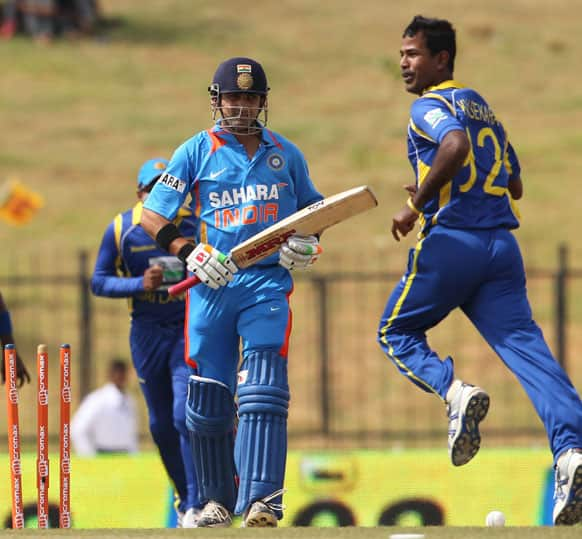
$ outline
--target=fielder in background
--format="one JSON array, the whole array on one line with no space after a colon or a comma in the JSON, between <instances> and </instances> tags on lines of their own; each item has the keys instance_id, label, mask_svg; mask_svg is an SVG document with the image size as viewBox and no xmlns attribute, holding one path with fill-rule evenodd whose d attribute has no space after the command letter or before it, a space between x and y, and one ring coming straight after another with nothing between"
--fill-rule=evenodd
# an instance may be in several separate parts
<instances>
[{"instance_id":1,"label":"fielder in background","mask_svg":"<svg viewBox=\"0 0 582 539\"><path fill-rule=\"evenodd\" d=\"M132 359L148 409L149 427L165 467L179 498L177 504L178 526L191 527L196 520L199 506L197 494L196 480L186 425L185 408L189 370L184 360L184 328L185 306L184 297L169 297L167 290L168 286L183 279L186 273L184 263L159 248L140 226L143 203L168 164L167 160L159 158L146 161L140 169L137 181L137 196L139 200L134 207L118 215L106 229L98 255L92 281L92 290L95 295L128 299L131 318L130 343ZM176 212L174 224L185 237L192 239L195 234L196 224L191 211L180 207Z\"/></svg>"},{"instance_id":2,"label":"fielder in background","mask_svg":"<svg viewBox=\"0 0 582 539\"><path fill-rule=\"evenodd\" d=\"M512 200L522 197L522 184L518 159L505 130L484 98L474 90L463 86L452 78L456 49L454 29L448 21L416 16L403 32L400 66L406 90L419 96L412 104L408 133L408 155L416 176L416 185L407 187L410 195L405 206L393 216L392 233L396 241L410 233L418 219L421 227L418 244L410 251L407 270L388 300L378 331L378 339L383 350L402 373L423 390L437 395L447 406L449 421L449 452L454 466L464 465L474 457L480 446L479 422L486 417L490 398L484 390L455 379L453 358L442 359L427 345L426 332L439 323L455 308L460 307L493 349L519 380L533 404L546 429L554 458L556 481L554 520L555 524L573 524L582 521L582 405L578 393L550 351L539 328L533 319L526 291L526 276L520 250L511 230L520 226Z\"/></svg>"},{"instance_id":3,"label":"fielder in background","mask_svg":"<svg viewBox=\"0 0 582 539\"><path fill-rule=\"evenodd\" d=\"M138 422L136 405L131 396L127 394L128 376L128 363L121 359L112 359L108 367L108 382L103 386L91 392L84 398L72 419L71 426L71 438L76 452L79 456L88 457L100 454L109 454L138 453Z\"/></svg>"},{"instance_id":4,"label":"fielder in background","mask_svg":"<svg viewBox=\"0 0 582 539\"><path fill-rule=\"evenodd\" d=\"M1 293L0 294L0 339L2 347L8 344L15 344L12 325L11 316ZM16 376L18 387L22 387L26 381L26 383L30 383L30 376L23 361L17 352L16 357L16 361L17 369ZM5 365L2 354L2 358L0 370L3 385L6 381Z\"/></svg>"},{"instance_id":5,"label":"fielder in background","mask_svg":"<svg viewBox=\"0 0 582 539\"><path fill-rule=\"evenodd\" d=\"M230 525L232 513L243 514L243 527L275 527L282 516L282 499L287 446L287 421L289 397L287 358L291 321L289 298L294 286L289 269L305 269L313 263L321 251L318 238L293 236L273 255L248 268L239 271L227 253L240 242L322 198L310 179L305 159L297 147L280 135L266 128L268 83L264 70L254 59L240 57L227 60L219 65L209 88L214 126L193 136L176 150L167 169L144 205L142 225L164 250L178 256L203 283L189 290L187 348L188 364L199 371L190 376L187 415L200 491L200 499L205 505L198 523L198 527L225 527ZM189 193L198 224L196 243L189 242L172 222ZM235 395L238 391L238 426L235 437ZM239 345L242 341L242 364L239 371Z\"/></svg>"}]
</instances>

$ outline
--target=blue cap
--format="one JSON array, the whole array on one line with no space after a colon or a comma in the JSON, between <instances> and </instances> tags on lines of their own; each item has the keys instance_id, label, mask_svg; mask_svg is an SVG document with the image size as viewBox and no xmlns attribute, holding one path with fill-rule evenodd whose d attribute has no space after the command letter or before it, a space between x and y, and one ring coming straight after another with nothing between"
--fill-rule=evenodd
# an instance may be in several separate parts
<instances>
[{"instance_id":1,"label":"blue cap","mask_svg":"<svg viewBox=\"0 0 582 539\"><path fill-rule=\"evenodd\" d=\"M269 90L266 75L262 67L259 63L252 59L244 57L235 57L225 61L218 66L209 89L211 95L215 96L226 93L249 93L253 94L266 95Z\"/></svg>"},{"instance_id":2,"label":"blue cap","mask_svg":"<svg viewBox=\"0 0 582 539\"><path fill-rule=\"evenodd\" d=\"M142 189L148 186L149 184L162 175L163 171L167 168L169 161L163 158L155 158L147 161L143 164L138 173L137 182L138 188Z\"/></svg>"}]
</instances>

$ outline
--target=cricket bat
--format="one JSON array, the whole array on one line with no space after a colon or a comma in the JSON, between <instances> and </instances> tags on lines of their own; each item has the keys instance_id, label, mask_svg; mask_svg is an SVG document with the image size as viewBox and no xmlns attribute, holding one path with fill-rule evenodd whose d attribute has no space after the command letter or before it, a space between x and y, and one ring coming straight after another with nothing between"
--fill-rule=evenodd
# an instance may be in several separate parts
<instances>
[{"instance_id":1,"label":"cricket bat","mask_svg":"<svg viewBox=\"0 0 582 539\"><path fill-rule=\"evenodd\" d=\"M238 268L246 268L276 252L283 243L292 235L311 235L318 234L326 229L351 217L377 206L378 202L371 189L367 186L359 186L328 197L312 204L300 210L288 217L274 224L234 247L230 252L230 256ZM197 276L192 276L168 288L169 295L175 296L201 282Z\"/></svg>"}]
</instances>

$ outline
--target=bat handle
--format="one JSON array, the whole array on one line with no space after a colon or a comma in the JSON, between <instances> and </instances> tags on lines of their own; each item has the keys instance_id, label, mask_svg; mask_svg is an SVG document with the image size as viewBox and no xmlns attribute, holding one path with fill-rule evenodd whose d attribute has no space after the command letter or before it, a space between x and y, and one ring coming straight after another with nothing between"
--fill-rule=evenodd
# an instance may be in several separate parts
<instances>
[{"instance_id":1,"label":"bat handle","mask_svg":"<svg viewBox=\"0 0 582 539\"><path fill-rule=\"evenodd\" d=\"M174 296L178 295L182 293L201 282L198 276L191 276L186 279L179 282L173 286L169 287L168 292L170 296Z\"/></svg>"}]
</instances>

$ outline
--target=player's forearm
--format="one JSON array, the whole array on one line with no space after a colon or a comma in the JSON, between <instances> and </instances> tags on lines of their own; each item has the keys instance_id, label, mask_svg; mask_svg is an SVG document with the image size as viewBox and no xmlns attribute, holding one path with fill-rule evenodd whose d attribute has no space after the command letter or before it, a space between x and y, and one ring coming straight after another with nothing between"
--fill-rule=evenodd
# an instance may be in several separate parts
<instances>
[{"instance_id":1,"label":"player's forearm","mask_svg":"<svg viewBox=\"0 0 582 539\"><path fill-rule=\"evenodd\" d=\"M102 274L96 271L93 276L91 282L91 289L93 294L97 296L117 298L126 297L130 297L136 294L144 291L143 280L143 276L133 277L119 277L106 274Z\"/></svg>"},{"instance_id":2,"label":"player's forearm","mask_svg":"<svg viewBox=\"0 0 582 539\"><path fill-rule=\"evenodd\" d=\"M157 234L162 227L170 223L170 221L158 214L148 209L144 208L142 214L140 225L151 238L155 239Z\"/></svg>"},{"instance_id":3,"label":"player's forearm","mask_svg":"<svg viewBox=\"0 0 582 539\"><path fill-rule=\"evenodd\" d=\"M518 178L513 178L509 180L508 185L508 189L512 198L515 200L519 200L523 195L523 186L522 182L521 177L516 177Z\"/></svg>"},{"instance_id":4,"label":"player's forearm","mask_svg":"<svg viewBox=\"0 0 582 539\"><path fill-rule=\"evenodd\" d=\"M442 187L452 180L462 167L470 149L470 143L465 133L459 130L455 130L447 134L440 145L431 169L417 191L412 197L412 201L415 207L420 209L430 200L436 196Z\"/></svg>"},{"instance_id":5,"label":"player's forearm","mask_svg":"<svg viewBox=\"0 0 582 539\"><path fill-rule=\"evenodd\" d=\"M172 225L171 221L152 211L144 208L142 214L141 225L148 235L154 239L159 245L173 255L177 255L184 246L192 243L182 236L178 236L167 244L160 245L160 231L168 225Z\"/></svg>"}]
</instances>

